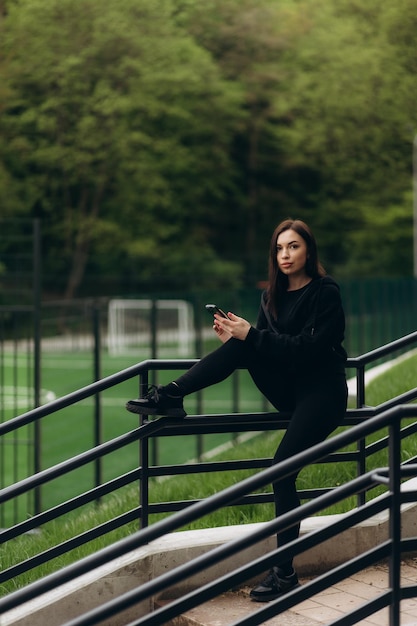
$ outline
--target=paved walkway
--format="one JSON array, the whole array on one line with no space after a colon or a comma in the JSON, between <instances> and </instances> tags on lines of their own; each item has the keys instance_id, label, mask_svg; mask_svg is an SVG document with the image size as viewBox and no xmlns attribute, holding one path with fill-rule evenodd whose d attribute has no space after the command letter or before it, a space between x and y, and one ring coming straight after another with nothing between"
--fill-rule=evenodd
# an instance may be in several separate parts
<instances>
[{"instance_id":1,"label":"paved walkway","mask_svg":"<svg viewBox=\"0 0 417 626\"><path fill-rule=\"evenodd\" d=\"M382 564L367 569L316 595L313 599L305 601L293 608L266 622L266 626L316 626L329 624L334 620L350 612L388 588L388 566ZM249 589L244 589L238 594L226 594L190 611L186 615L189 619L180 623L209 626L226 626L257 611L262 605L251 601L248 597ZM401 601L401 623L394 626L417 626L417 598ZM402 563L401 576L401 586L417 585L417 557L407 559ZM387 608L357 623L361 626L389 626L389 609ZM301 579L301 584L309 579Z\"/></svg>"},{"instance_id":2,"label":"paved walkway","mask_svg":"<svg viewBox=\"0 0 417 626\"><path fill-rule=\"evenodd\" d=\"M297 606L292 612L300 616L307 617L315 624L326 624L357 607L359 607L362 603L375 597L380 593L388 588L388 567L384 565L378 565L360 572L329 589L317 595L314 599L306 601ZM401 626L417 626L417 598L401 601ZM417 585L417 558L408 559L402 563L401 574L401 586ZM389 622L389 609L387 608L357 623L363 626L387 626ZM281 625L286 623L281 621Z\"/></svg>"}]
</instances>

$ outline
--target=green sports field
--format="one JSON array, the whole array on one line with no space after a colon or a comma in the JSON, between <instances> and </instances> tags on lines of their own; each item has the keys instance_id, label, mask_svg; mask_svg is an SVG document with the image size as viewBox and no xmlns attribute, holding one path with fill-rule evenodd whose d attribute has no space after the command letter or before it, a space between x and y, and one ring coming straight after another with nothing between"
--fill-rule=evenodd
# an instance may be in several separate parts
<instances>
[{"instance_id":1,"label":"green sports field","mask_svg":"<svg viewBox=\"0 0 417 626\"><path fill-rule=\"evenodd\" d=\"M40 433L41 469L48 468L88 449L95 444L95 423L94 398L90 398L41 420ZM42 402L48 402L94 382L94 365L91 351L59 351L42 352ZM31 383L33 376L32 365L25 354L16 356L6 354L3 360L3 421L24 413L33 406ZM0 469L1 487L7 486L33 473L33 454L34 426L30 425L4 437L0 443ZM139 419L124 409L126 399L138 397L138 379L136 378L101 393L101 441L107 441L136 427ZM95 467L91 464L65 477L54 480L42 487L41 496L42 508L49 508L94 486L95 480ZM159 438L158 449L153 451L156 464L180 463L195 458L198 450L196 437ZM136 443L106 457L102 464L102 480L105 481L139 466L139 451ZM221 413L234 411L232 378L203 392L203 413ZM263 400L246 373L238 372L239 400L239 410L263 411ZM101 377L105 377L148 358L148 354L114 356L103 350L101 357ZM229 434L204 435L202 443L204 453L232 439ZM18 518L22 518L31 513L31 501L22 496L18 504ZM3 507L1 524L7 524L16 514L16 503ZM196 397L191 396L185 400L185 407L189 415L197 412ZM167 382L181 372L163 372L157 382Z\"/></svg>"}]
</instances>

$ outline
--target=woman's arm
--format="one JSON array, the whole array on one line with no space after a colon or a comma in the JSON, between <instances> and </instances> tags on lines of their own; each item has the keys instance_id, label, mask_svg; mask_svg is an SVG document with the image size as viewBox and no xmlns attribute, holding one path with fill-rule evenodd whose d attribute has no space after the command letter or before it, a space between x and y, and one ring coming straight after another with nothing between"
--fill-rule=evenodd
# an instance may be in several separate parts
<instances>
[{"instance_id":1,"label":"woman's arm","mask_svg":"<svg viewBox=\"0 0 417 626\"><path fill-rule=\"evenodd\" d=\"M259 326L257 328L251 327L246 338L261 355L273 359L285 359L294 366L313 364L316 361L321 359L332 350L334 346L340 344L343 339L345 324L345 320L339 291L336 285L322 285L317 308L310 300L310 305L306 302L306 316L298 332L293 335L285 333L275 333L272 329L263 327L264 321L261 313L258 319Z\"/></svg>"}]
</instances>

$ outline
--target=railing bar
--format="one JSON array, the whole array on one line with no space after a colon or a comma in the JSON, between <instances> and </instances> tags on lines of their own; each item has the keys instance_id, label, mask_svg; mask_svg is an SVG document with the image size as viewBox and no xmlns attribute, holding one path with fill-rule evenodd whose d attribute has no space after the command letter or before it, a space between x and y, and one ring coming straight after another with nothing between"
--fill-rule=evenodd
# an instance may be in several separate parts
<instances>
[{"instance_id":1,"label":"railing bar","mask_svg":"<svg viewBox=\"0 0 417 626\"><path fill-rule=\"evenodd\" d=\"M151 514L167 512L178 511L197 502L201 502L203 499L196 499L192 500L170 501L149 504L149 511ZM268 503L272 503L274 500L272 491L270 492L244 495L239 499L224 505L232 507L238 505ZM321 496L327 493L331 493L337 486L332 487L300 490L298 490L298 493L300 500L310 500ZM373 475L375 481L379 481L380 474Z\"/></svg>"},{"instance_id":2,"label":"railing bar","mask_svg":"<svg viewBox=\"0 0 417 626\"><path fill-rule=\"evenodd\" d=\"M55 587L84 573L110 560L148 543L154 539L178 528L221 506L232 499L231 493L238 492L248 489L249 485L272 481L269 474L276 475L278 465L263 472L217 494L149 527L145 528L122 540L59 571L33 583L19 590L0 600L0 612L8 610L19 604ZM238 551L242 543L246 547L263 539L281 529L296 523L304 517L319 511L322 503L324 508L339 500L353 494L357 488L365 488L370 481L370 475L357 478L345 485L338 487L335 491L325 495L267 523L261 528L242 540L237 540L213 550L208 554L203 555L202 559L211 559L217 556L218 561L224 558L231 550ZM295 455L291 461L282 461L280 465L294 465ZM148 589L153 582L141 586L141 593ZM352 516L360 518L362 508ZM307 537L300 540L306 541Z\"/></svg>"},{"instance_id":3,"label":"railing bar","mask_svg":"<svg viewBox=\"0 0 417 626\"><path fill-rule=\"evenodd\" d=\"M409 345L417 341L417 330L405 336L395 340L361 355L357 357L350 357L347 362L347 367L355 368L359 365L365 365L380 358Z\"/></svg>"},{"instance_id":4,"label":"railing bar","mask_svg":"<svg viewBox=\"0 0 417 626\"><path fill-rule=\"evenodd\" d=\"M389 464L390 470L388 476L392 502L389 511L389 527L391 543L391 550L389 558L389 583L392 593L392 600L390 604L389 614L390 618L390 626L397 626L400 622L401 579L400 581L401 559L401 442L400 429L401 425L398 420L393 420L389 426L390 439L389 448Z\"/></svg>"},{"instance_id":5,"label":"railing bar","mask_svg":"<svg viewBox=\"0 0 417 626\"><path fill-rule=\"evenodd\" d=\"M327 626L351 626L355 624L360 620L365 619L371 615L390 605L392 595L390 591L386 591L381 593L376 597L368 601L364 604L341 617L329 622Z\"/></svg>"},{"instance_id":6,"label":"railing bar","mask_svg":"<svg viewBox=\"0 0 417 626\"><path fill-rule=\"evenodd\" d=\"M417 431L417 422L413 422L412 424L407 425L401 429L401 434L402 438L404 438L411 435L416 433Z\"/></svg>"},{"instance_id":7,"label":"railing bar","mask_svg":"<svg viewBox=\"0 0 417 626\"><path fill-rule=\"evenodd\" d=\"M388 448L389 435L388 435L381 438L374 442L370 443L366 445L366 453L367 457L371 456L377 452ZM417 431L417 422L414 423L401 430L400 436L402 440L416 433Z\"/></svg>"},{"instance_id":8,"label":"railing bar","mask_svg":"<svg viewBox=\"0 0 417 626\"><path fill-rule=\"evenodd\" d=\"M78 402L130 379L144 371L151 369L159 369L164 370L189 368L196 363L199 359L187 359L181 360L178 359L174 360L146 360L102 379L59 398L0 424L0 436L32 422Z\"/></svg>"},{"instance_id":9,"label":"railing bar","mask_svg":"<svg viewBox=\"0 0 417 626\"><path fill-rule=\"evenodd\" d=\"M3 583L32 569L48 562L66 553L131 522L137 520L139 508L138 507L123 514L70 539L59 544L20 563L0 572L0 583Z\"/></svg>"},{"instance_id":10,"label":"railing bar","mask_svg":"<svg viewBox=\"0 0 417 626\"><path fill-rule=\"evenodd\" d=\"M170 619L200 604L200 600L206 601L262 572L276 560L276 555L283 550L275 550L267 557L262 557L249 564L231 572L197 590L191 592L182 598L173 601L168 605L132 623L134 625L158 626ZM266 610L273 606L273 612L271 616L275 616L277 607L283 611L308 598L314 593L321 591L328 586L326 581L331 579L332 584L347 577L361 568L363 563L375 562L387 555L389 546L387 542L340 566L287 594L283 597L269 604ZM152 595L162 578L168 578L167 574L154 581L147 583L139 589L135 589L112 601L66 624L65 626L89 626L96 623L97 618L102 619L115 613L115 608L119 612L138 602L143 596L144 586L154 588ZM184 565L176 568L175 573L179 573L185 569L189 570L200 561L204 561L204 556L196 559L190 564ZM299 539L298 543L306 543L312 538L308 536ZM213 551L206 555L206 559L212 564ZM180 576L177 581L182 580L185 576ZM200 568L194 570L199 572Z\"/></svg>"},{"instance_id":11,"label":"railing bar","mask_svg":"<svg viewBox=\"0 0 417 626\"><path fill-rule=\"evenodd\" d=\"M199 359L174 359L170 360L156 359L149 359L113 374L71 393L0 424L0 436L25 425L87 398L147 371L154 370L168 370L187 369L196 363ZM347 367L359 367L404 346L411 344L417 337L417 331L407 336L399 339L358 357L347 359Z\"/></svg>"},{"instance_id":12,"label":"railing bar","mask_svg":"<svg viewBox=\"0 0 417 626\"><path fill-rule=\"evenodd\" d=\"M372 473L372 477L375 482L376 483L383 484L389 486L390 482L389 478L386 477L381 475L376 472L374 473Z\"/></svg>"},{"instance_id":13,"label":"railing bar","mask_svg":"<svg viewBox=\"0 0 417 626\"><path fill-rule=\"evenodd\" d=\"M234 461L212 462L208 461L200 463L192 463L184 465L175 465L153 466L149 467L149 477L162 477L176 475L223 471L257 469L270 467L272 463L272 459L246 459ZM355 462L357 454L355 450L355 452L342 453L338 454L331 454L327 457L319 460L316 464L324 464L338 462Z\"/></svg>"},{"instance_id":14,"label":"railing bar","mask_svg":"<svg viewBox=\"0 0 417 626\"><path fill-rule=\"evenodd\" d=\"M202 501L202 499L180 501L152 503L149 504L149 514L155 514L180 511L185 508ZM224 504L224 506L229 506L271 503L273 502L273 493L254 494L244 495L239 499L229 503ZM355 510L359 520L367 519L363 515L362 510L369 511L367 507L374 506L373 513L368 513L368 515L374 515L385 508L384 503L381 498L377 503L370 502L359 509ZM321 490L313 490L319 492L315 497L320 497L328 493L332 493L337 488L330 488ZM300 500L308 499L302 496L308 495L303 491L299 491ZM384 497L389 497L386 493Z\"/></svg>"},{"instance_id":15,"label":"railing bar","mask_svg":"<svg viewBox=\"0 0 417 626\"><path fill-rule=\"evenodd\" d=\"M145 528L118 542L65 568L12 593L0 600L0 612L5 611L48 590L96 567L145 544L157 537L176 529L210 511L231 499L229 494L238 490L242 491L248 483L260 483L261 474L277 473L277 466L263 472L219 493L180 512L149 527ZM337 488L337 494L325 494L321 499L328 499L330 503L341 493L346 491L350 493L358 484L365 485L369 480L369 476L355 479L351 484ZM288 518L296 520L303 516L302 508L311 507L312 503L308 503L296 511L286 515L281 519L275 519L268 523L278 527L286 523ZM259 534L263 537L268 534L269 525L253 534L246 542L254 541ZM272 482L269 477L264 482ZM320 505L316 504L313 510Z\"/></svg>"},{"instance_id":16,"label":"railing bar","mask_svg":"<svg viewBox=\"0 0 417 626\"><path fill-rule=\"evenodd\" d=\"M15 496L22 494L32 488L45 483L55 478L59 477L72 470L77 469L103 455L115 451L128 444L138 440L138 436L140 428L131 431L73 457L58 464L50 468L44 470L33 476L28 477L10 486L0 490L0 503L4 502Z\"/></svg>"},{"instance_id":17,"label":"railing bar","mask_svg":"<svg viewBox=\"0 0 417 626\"><path fill-rule=\"evenodd\" d=\"M212 425L217 420L225 419L223 416L216 415L214 416L205 416L201 419L198 415L182 421L184 424L167 424L165 420L158 420L148 423L141 429L136 429L141 431L138 438L145 437L150 437L157 434L160 436L168 436L175 431L182 433L188 433L192 432L192 428L198 425L199 427L204 426L213 428L220 427L219 423ZM97 384L101 385L104 381L108 381L101 391L123 381L109 383L109 380L134 369L146 366L146 371L156 369L176 369L186 367L185 362L190 366L195 363L199 359L187 360L168 360L164 361L156 360L146 361L105 379L62 398L49 404L38 408L41 410L47 407L48 413L54 412L57 408L49 412L51 405L69 398L71 395L71 401L68 405L89 396L79 397L74 401L74 395L77 395L90 389L91 395L98 394ZM354 421L354 415L356 415L356 422L359 424L365 424L366 417L373 417L385 412L388 409L398 408L396 405L400 399L410 398L414 399L417 395L417 388L378 406L364 409L354 410L349 410L344 423L345 425L349 420ZM265 420L263 420L262 429L277 428L278 423L285 425L287 423L281 419L277 419L277 414L266 414ZM363 358L373 354L377 358L382 355L382 351L388 347L384 345L384 348L375 350L356 359L348 359L348 366L355 366L354 363L364 363ZM242 420L240 415L230 415L228 419L228 428L242 430ZM412 342L417 335L417 333L413 333L405 338L392 342L391 346L395 345L395 349L399 349L400 344L405 346ZM401 406L400 416L406 416L415 417L416 413L416 407L405 407ZM29 423L41 416L37 408L27 414L19 417L26 419L29 413L33 416L34 411L38 416L30 420L21 424ZM253 420L253 414L245 414L243 421L246 427L252 418ZM10 422L19 420L18 417L5 423L9 428ZM321 458L318 462L327 462ZM0 436L2 433L2 429L0 424ZM395 421L395 415L391 418ZM48 472L55 468L49 468ZM144 432L145 426L147 427L146 432ZM133 376L137 374L132 374L128 378ZM390 422L383 422L387 425ZM403 341L407 339L407 344ZM212 424L209 423L210 417ZM52 479L48 478L45 482ZM136 373L140 373L138 369ZM375 473L378 474L378 469Z\"/></svg>"},{"instance_id":18,"label":"railing bar","mask_svg":"<svg viewBox=\"0 0 417 626\"><path fill-rule=\"evenodd\" d=\"M0 531L0 542L4 543L45 523L53 520L66 513L70 512L103 496L131 483L140 478L141 470L136 469L122 476L107 482L100 486L96 487L50 509L21 522L10 528Z\"/></svg>"},{"instance_id":19,"label":"railing bar","mask_svg":"<svg viewBox=\"0 0 417 626\"><path fill-rule=\"evenodd\" d=\"M408 586L403 586L401 590L402 591L401 598L401 599L405 599L416 598L417 596L417 585L406 585Z\"/></svg>"},{"instance_id":20,"label":"railing bar","mask_svg":"<svg viewBox=\"0 0 417 626\"><path fill-rule=\"evenodd\" d=\"M229 626L252 626L252 624L263 624L268 620L277 614L278 601L276 601L244 618L234 622ZM352 612L350 615L355 614L355 617L365 617L389 605L390 597L390 592L386 592L380 594L375 598L367 602L366 604ZM317 580L306 583L304 586L309 593L308 598L312 597L317 593L334 585L345 577L336 579L333 574L333 577L326 576L326 585L317 585L317 591L314 584ZM304 600L303 596L300 593L300 600L295 593L301 590L297 589L291 596L287 593L286 597L279 601L280 614ZM328 624L328 626L332 625L345 626L352 626L355 622L350 620L349 615L345 615ZM139 626L140 622L136 621L127 626ZM359 571L356 567L354 571Z\"/></svg>"},{"instance_id":21,"label":"railing bar","mask_svg":"<svg viewBox=\"0 0 417 626\"><path fill-rule=\"evenodd\" d=\"M413 401L417 398L417 388L408 391L380 404L377 408L380 413L400 404L406 404Z\"/></svg>"},{"instance_id":22,"label":"railing bar","mask_svg":"<svg viewBox=\"0 0 417 626\"><path fill-rule=\"evenodd\" d=\"M403 547L403 552L412 552L417 551L417 537L412 537L414 538L404 538L400 541Z\"/></svg>"},{"instance_id":23,"label":"railing bar","mask_svg":"<svg viewBox=\"0 0 417 626\"><path fill-rule=\"evenodd\" d=\"M338 437L338 438L342 438L344 439L349 435L349 431L348 433L341 433ZM378 422L381 421L382 417L381 415L380 417L376 418ZM365 425L367 429L369 427L369 423ZM330 439L330 442L334 444L334 440L333 443Z\"/></svg>"},{"instance_id":24,"label":"railing bar","mask_svg":"<svg viewBox=\"0 0 417 626\"><path fill-rule=\"evenodd\" d=\"M108 442L104 443L63 462L20 481L11 486L0 490L0 504L35 487L46 483L53 479L63 475L74 469L78 468L97 458L101 455L107 454L116 450L128 444L138 440L144 435L140 427L136 429L120 436ZM243 424L239 424L239 430L243 430ZM181 428L181 432L185 431L187 426ZM169 420L168 419L156 420L164 422ZM249 429L253 429L251 424Z\"/></svg>"}]
</instances>

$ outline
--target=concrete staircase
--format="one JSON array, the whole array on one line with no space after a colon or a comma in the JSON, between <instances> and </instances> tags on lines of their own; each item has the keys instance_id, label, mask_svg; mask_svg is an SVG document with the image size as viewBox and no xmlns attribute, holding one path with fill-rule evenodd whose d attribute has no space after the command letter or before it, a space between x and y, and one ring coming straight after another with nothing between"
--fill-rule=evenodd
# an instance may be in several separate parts
<instances>
[{"instance_id":1,"label":"concrete staircase","mask_svg":"<svg viewBox=\"0 0 417 626\"><path fill-rule=\"evenodd\" d=\"M247 525L174 533L144 546L27 603L0 616L0 626L61 626L66 622L144 583L225 543L251 534L260 524ZM388 536L389 520L387 514L383 512L296 558L295 566L302 582L313 576L332 568L386 540ZM248 600L248 587L231 594L227 594L192 611L173 623L177 626L221 626L232 622L238 617L257 610L259 605ZM274 536L257 545L251 547L184 582L174 590L175 596L180 596L256 559L275 548ZM170 600L166 598L152 598L102 623L102 626L124 626L138 617L150 614L158 603ZM402 509L402 527L403 537L417 537L417 503L405 504ZM301 533L307 533L328 525L341 516L324 516L306 519L302 524ZM320 622L309 619L307 614L287 612L285 625L290 626L309 626ZM403 489L417 491L417 477L403 484ZM274 626L274 621L268 621L269 626ZM249 587L256 581L247 581Z\"/></svg>"},{"instance_id":2,"label":"concrete staircase","mask_svg":"<svg viewBox=\"0 0 417 626\"><path fill-rule=\"evenodd\" d=\"M365 602L375 598L389 587L388 563L381 563L365 569L316 595L311 599L300 603L294 607L265 622L269 626L324 626L362 606ZM242 589L235 593L227 593L169 622L169 626L225 626L235 624L237 620L250 618L258 609L264 606L251 602L248 596L249 589ZM401 582L404 587L417 585L417 553L414 557L409 555L403 561L401 567ZM417 597L401 601L400 612L400 623L409 626L417 626ZM362 626L385 626L390 623L389 609L387 607L358 622ZM302 579L301 584L306 583L309 579ZM164 603L158 603L159 607Z\"/></svg>"},{"instance_id":3,"label":"concrete staircase","mask_svg":"<svg viewBox=\"0 0 417 626\"><path fill-rule=\"evenodd\" d=\"M258 610L262 605L252 602L249 597L249 588L244 588L235 592L224 594L166 623L169 626L226 626L234 623L238 620L247 617ZM291 611L286 612L274 618L268 620L268 626L318 626L318 621ZM168 601L159 600L155 604L155 609L164 606Z\"/></svg>"}]
</instances>

